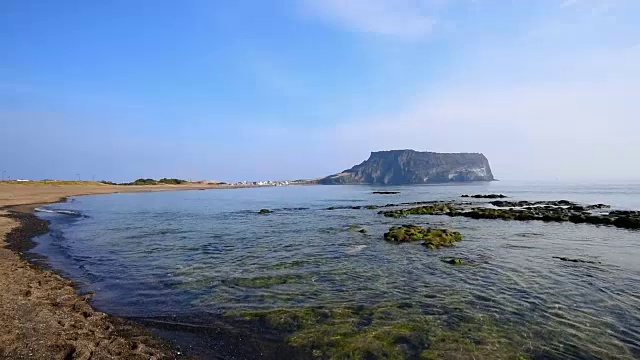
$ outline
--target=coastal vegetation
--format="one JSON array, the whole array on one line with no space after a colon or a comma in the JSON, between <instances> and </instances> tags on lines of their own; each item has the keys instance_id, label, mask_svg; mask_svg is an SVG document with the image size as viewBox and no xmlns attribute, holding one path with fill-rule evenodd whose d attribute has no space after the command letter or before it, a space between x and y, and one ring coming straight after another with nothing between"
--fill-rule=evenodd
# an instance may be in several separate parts
<instances>
[{"instance_id":1,"label":"coastal vegetation","mask_svg":"<svg viewBox=\"0 0 640 360\"><path fill-rule=\"evenodd\" d=\"M189 181L180 179L172 178L163 178L159 180L155 180L150 178L140 178L130 183L122 184L125 185L157 185L161 184L170 185L178 185L188 183L188 182Z\"/></svg>"}]
</instances>

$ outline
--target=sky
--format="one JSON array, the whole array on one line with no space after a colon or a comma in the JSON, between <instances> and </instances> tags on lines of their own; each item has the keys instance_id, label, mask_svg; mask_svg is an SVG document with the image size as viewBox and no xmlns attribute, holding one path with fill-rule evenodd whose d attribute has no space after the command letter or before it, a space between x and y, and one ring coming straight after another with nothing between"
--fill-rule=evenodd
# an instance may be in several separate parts
<instances>
[{"instance_id":1,"label":"sky","mask_svg":"<svg viewBox=\"0 0 640 360\"><path fill-rule=\"evenodd\" d=\"M170 177L229 181L313 178L333 174L365 160L371 151L397 149L444 152L482 152L489 158L495 177L505 180L640 180L640 1L634 0L228 0L211 1L125 0L93 1L4 0L0 2L0 169L13 178L100 179L125 182L142 177Z\"/></svg>"}]
</instances>

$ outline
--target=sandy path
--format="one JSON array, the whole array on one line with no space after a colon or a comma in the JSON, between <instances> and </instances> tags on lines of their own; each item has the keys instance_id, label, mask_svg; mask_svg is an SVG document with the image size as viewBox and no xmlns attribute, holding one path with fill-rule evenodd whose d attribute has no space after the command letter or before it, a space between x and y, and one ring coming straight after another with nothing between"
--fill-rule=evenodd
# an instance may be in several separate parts
<instances>
[{"instance_id":1,"label":"sandy path","mask_svg":"<svg viewBox=\"0 0 640 360\"><path fill-rule=\"evenodd\" d=\"M42 270L20 259L18 255L7 247L17 248L16 243L46 230L46 224L31 215L31 211L39 204L56 202L65 197L74 195L209 188L205 186L186 185L164 186L65 185L33 184L0 184L0 358L15 359L154 359L175 358L178 354L166 344L156 339L134 324L93 310L87 303L87 298L77 294L71 282L50 271Z\"/></svg>"}]
</instances>

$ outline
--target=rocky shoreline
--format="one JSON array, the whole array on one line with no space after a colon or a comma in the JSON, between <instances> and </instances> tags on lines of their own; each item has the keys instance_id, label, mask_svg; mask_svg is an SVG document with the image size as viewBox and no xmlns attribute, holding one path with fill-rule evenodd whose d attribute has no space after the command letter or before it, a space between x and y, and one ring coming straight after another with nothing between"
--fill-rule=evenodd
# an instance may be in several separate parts
<instances>
[{"instance_id":1,"label":"rocky shoreline","mask_svg":"<svg viewBox=\"0 0 640 360\"><path fill-rule=\"evenodd\" d=\"M37 256L27 252L35 246L33 238L48 232L48 223L36 217L32 212L35 206L0 207L3 224L13 227L5 236L5 249L2 249L0 270L3 291L0 295L0 345L0 358L17 359L49 358L54 359L105 359L116 358L139 359L181 359L180 352L167 342L159 339L134 322L108 315L93 309L89 304L90 294L78 295L73 282L57 274L41 262L32 262Z\"/></svg>"},{"instance_id":2,"label":"rocky shoreline","mask_svg":"<svg viewBox=\"0 0 640 360\"><path fill-rule=\"evenodd\" d=\"M33 238L48 232L48 222L36 217L33 212L38 206L65 201L68 196L113 193L199 189L203 186L184 186L128 187L99 185L0 184L0 294L0 359L173 359L184 358L180 350L151 333L149 329L129 320L112 316L95 310L89 304L91 294L78 294L74 283L47 267L42 258L29 252L35 245Z\"/></svg>"}]
</instances>

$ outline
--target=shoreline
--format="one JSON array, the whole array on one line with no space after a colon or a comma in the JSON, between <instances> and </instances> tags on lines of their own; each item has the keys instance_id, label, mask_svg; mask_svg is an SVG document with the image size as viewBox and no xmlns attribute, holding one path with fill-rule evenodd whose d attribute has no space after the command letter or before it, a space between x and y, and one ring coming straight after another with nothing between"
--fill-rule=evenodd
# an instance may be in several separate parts
<instances>
[{"instance_id":1,"label":"shoreline","mask_svg":"<svg viewBox=\"0 0 640 360\"><path fill-rule=\"evenodd\" d=\"M28 253L36 244L34 238L49 231L48 222L37 217L34 212L37 207L66 201L71 196L80 196L119 193L219 189L232 188L226 187L180 185L127 187L104 185L71 185L31 184L27 185L0 184L0 286L3 290L0 294L0 358L21 359L44 358L67 359L107 358L148 359L170 359L183 358L181 351L168 341L152 333L151 329L131 320L114 316L98 311L89 305L91 294L79 295L73 281L62 276L46 264L43 257Z\"/></svg>"}]
</instances>

